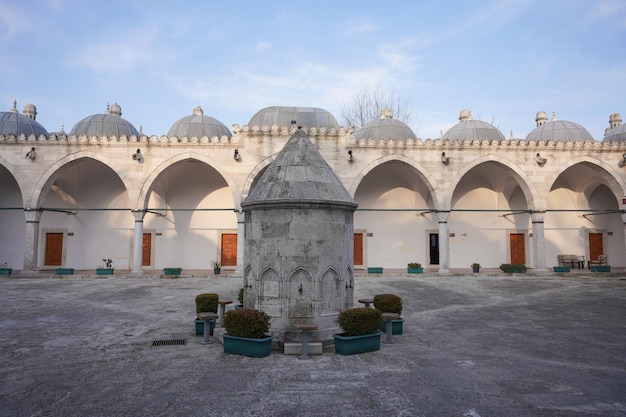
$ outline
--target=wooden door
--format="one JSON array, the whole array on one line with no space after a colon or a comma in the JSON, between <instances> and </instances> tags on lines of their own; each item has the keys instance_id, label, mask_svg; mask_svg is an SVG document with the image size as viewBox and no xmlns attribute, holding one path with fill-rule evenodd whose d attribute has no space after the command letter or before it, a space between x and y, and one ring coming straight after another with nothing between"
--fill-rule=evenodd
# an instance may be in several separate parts
<instances>
[{"instance_id":1,"label":"wooden door","mask_svg":"<svg viewBox=\"0 0 626 417\"><path fill-rule=\"evenodd\" d=\"M510 254L511 264L526 264L525 249L525 235L521 233L510 233Z\"/></svg>"},{"instance_id":2,"label":"wooden door","mask_svg":"<svg viewBox=\"0 0 626 417\"><path fill-rule=\"evenodd\" d=\"M603 242L603 238L602 233L589 233L589 252L590 260L597 260L599 255L604 255Z\"/></svg>"},{"instance_id":3,"label":"wooden door","mask_svg":"<svg viewBox=\"0 0 626 417\"><path fill-rule=\"evenodd\" d=\"M363 265L363 234L361 233L355 233L354 236L354 265Z\"/></svg>"},{"instance_id":4,"label":"wooden door","mask_svg":"<svg viewBox=\"0 0 626 417\"><path fill-rule=\"evenodd\" d=\"M237 266L237 233L223 233L221 239L221 262L222 266Z\"/></svg>"},{"instance_id":5,"label":"wooden door","mask_svg":"<svg viewBox=\"0 0 626 417\"><path fill-rule=\"evenodd\" d=\"M63 233L46 233L45 254L44 265L49 266L62 266L63 240Z\"/></svg>"},{"instance_id":6,"label":"wooden door","mask_svg":"<svg viewBox=\"0 0 626 417\"><path fill-rule=\"evenodd\" d=\"M151 233L143 233L142 246L142 266L150 266L151 264L151 247L152 237Z\"/></svg>"}]
</instances>

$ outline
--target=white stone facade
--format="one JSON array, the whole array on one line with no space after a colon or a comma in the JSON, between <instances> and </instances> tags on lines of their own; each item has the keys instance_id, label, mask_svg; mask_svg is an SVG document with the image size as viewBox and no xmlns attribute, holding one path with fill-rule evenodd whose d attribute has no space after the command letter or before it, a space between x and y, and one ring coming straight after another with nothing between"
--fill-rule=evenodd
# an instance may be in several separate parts
<instances>
[{"instance_id":1,"label":"white stone facade","mask_svg":"<svg viewBox=\"0 0 626 417\"><path fill-rule=\"evenodd\" d=\"M522 259L528 267L543 271L556 264L557 254L574 254L588 258L600 247L613 267L626 267L626 218L624 200L626 193L626 141L566 141L476 138L467 140L434 139L360 138L344 127L302 127L357 203L353 228L362 238L361 254L355 253L355 269L370 267L405 268L408 262L420 262L425 268L445 274L452 268L468 268L475 261L488 268ZM136 273L175 266L187 269L211 269L211 260L223 259L226 245L245 228L240 206L260 175L295 131L296 126L233 126L232 137L82 136L56 134L33 136L0 134L0 261L17 270L52 270L59 266L93 270L109 257L115 268ZM222 267L243 274L243 239L236 238L236 259ZM36 157L25 157L34 148Z\"/></svg>"}]
</instances>

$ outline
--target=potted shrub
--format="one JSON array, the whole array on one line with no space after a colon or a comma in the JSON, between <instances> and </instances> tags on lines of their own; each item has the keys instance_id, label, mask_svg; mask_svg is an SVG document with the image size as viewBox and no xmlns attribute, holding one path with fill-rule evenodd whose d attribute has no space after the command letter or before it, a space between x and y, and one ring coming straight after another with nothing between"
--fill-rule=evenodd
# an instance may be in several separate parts
<instances>
[{"instance_id":1,"label":"potted shrub","mask_svg":"<svg viewBox=\"0 0 626 417\"><path fill-rule=\"evenodd\" d=\"M501 264L500 267L501 270L506 273L524 273L527 269L525 265L523 264Z\"/></svg>"},{"instance_id":2,"label":"potted shrub","mask_svg":"<svg viewBox=\"0 0 626 417\"><path fill-rule=\"evenodd\" d=\"M407 264L407 273L412 274L416 274L423 273L423 269L420 263L418 262L411 262Z\"/></svg>"},{"instance_id":3,"label":"potted shrub","mask_svg":"<svg viewBox=\"0 0 626 417\"><path fill-rule=\"evenodd\" d=\"M103 266L97 268L96 270L96 274L99 275L110 275L114 273L114 269L112 266L112 260L109 258L103 258L102 260L104 264Z\"/></svg>"},{"instance_id":4,"label":"potted shrub","mask_svg":"<svg viewBox=\"0 0 626 417\"><path fill-rule=\"evenodd\" d=\"M207 312L212 312L217 314L219 297L218 294L210 293L204 293L196 296L195 301L196 309L196 313ZM204 320L200 320L196 318L195 323L195 329L196 335L200 336L204 335Z\"/></svg>"},{"instance_id":5,"label":"potted shrub","mask_svg":"<svg viewBox=\"0 0 626 417\"><path fill-rule=\"evenodd\" d=\"M367 308L354 308L346 310L340 313L337 319L339 325L343 331L343 333L333 335L336 354L347 355L379 350L381 333L379 330L382 317L381 311L377 309Z\"/></svg>"},{"instance_id":6,"label":"potted shrub","mask_svg":"<svg viewBox=\"0 0 626 417\"><path fill-rule=\"evenodd\" d=\"M167 267L163 269L163 274L166 275L180 275L182 272L182 268L178 267Z\"/></svg>"},{"instance_id":7,"label":"potted shrub","mask_svg":"<svg viewBox=\"0 0 626 417\"><path fill-rule=\"evenodd\" d=\"M0 265L0 275L11 275L12 271L12 268L7 267L7 263L5 262Z\"/></svg>"},{"instance_id":8,"label":"potted shrub","mask_svg":"<svg viewBox=\"0 0 626 417\"><path fill-rule=\"evenodd\" d=\"M374 307L382 313L394 313L400 315L402 311L402 299L398 296L394 294L378 294L373 297L373 301ZM403 334L403 325L404 319L400 318L392 320L392 335L399 335ZM380 330L386 333L386 321L381 320Z\"/></svg>"},{"instance_id":9,"label":"potted shrub","mask_svg":"<svg viewBox=\"0 0 626 417\"><path fill-rule=\"evenodd\" d=\"M481 265L480 264L475 262L476 263L472 263L471 266L474 274L475 273L479 273Z\"/></svg>"},{"instance_id":10,"label":"potted shrub","mask_svg":"<svg viewBox=\"0 0 626 417\"><path fill-rule=\"evenodd\" d=\"M235 305L234 308L237 309L241 309L243 308L244 296L244 288L240 288L238 292L238 298L237 296L238 302L240 304Z\"/></svg>"},{"instance_id":11,"label":"potted shrub","mask_svg":"<svg viewBox=\"0 0 626 417\"><path fill-rule=\"evenodd\" d=\"M218 260L214 260L216 261L212 261L212 265L214 272L215 275L217 275L221 273L221 262Z\"/></svg>"},{"instance_id":12,"label":"potted shrub","mask_svg":"<svg viewBox=\"0 0 626 417\"><path fill-rule=\"evenodd\" d=\"M226 331L222 336L224 353L228 353L254 357L265 357L270 355L273 336L267 336L270 324L270 317L265 312L254 309L243 308L228 311L225 315L223 324Z\"/></svg>"}]
</instances>

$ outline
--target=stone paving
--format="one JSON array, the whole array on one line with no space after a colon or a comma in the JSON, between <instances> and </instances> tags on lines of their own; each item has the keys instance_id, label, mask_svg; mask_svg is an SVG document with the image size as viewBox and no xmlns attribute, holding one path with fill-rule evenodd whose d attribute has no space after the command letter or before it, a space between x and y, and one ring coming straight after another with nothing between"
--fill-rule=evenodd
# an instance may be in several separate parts
<instances>
[{"instance_id":1,"label":"stone paving","mask_svg":"<svg viewBox=\"0 0 626 417\"><path fill-rule=\"evenodd\" d=\"M380 351L351 356L337 356L330 348L306 361L274 351L270 357L257 359L224 354L221 344L201 345L202 337L194 335L194 297L201 292L217 292L221 297L235 299L242 280L228 275L178 278L79 275L64 277L0 278L0 416L471 416L626 416L626 281L623 274L594 274L580 270L578 274L558 276L504 275L490 272L444 277L427 274L414 276L392 273L379 276L358 275L355 280L355 300L384 292L396 293L404 299L404 335L394 337L395 344L381 344ZM185 339L186 345L152 347L152 340Z\"/></svg>"}]
</instances>

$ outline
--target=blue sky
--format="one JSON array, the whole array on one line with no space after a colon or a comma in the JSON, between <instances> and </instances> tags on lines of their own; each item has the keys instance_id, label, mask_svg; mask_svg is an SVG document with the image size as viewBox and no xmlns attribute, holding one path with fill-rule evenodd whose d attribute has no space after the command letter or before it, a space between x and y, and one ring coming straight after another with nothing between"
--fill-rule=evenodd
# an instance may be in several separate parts
<instances>
[{"instance_id":1,"label":"blue sky","mask_svg":"<svg viewBox=\"0 0 626 417\"><path fill-rule=\"evenodd\" d=\"M21 112L25 103L37 104L37 120L50 132L58 131L63 123L67 133L82 118L105 111L107 103L119 103L124 117L147 134L165 135L174 122L187 115L198 105L230 128L233 123L245 125L260 108L277 105L322 107L341 119L341 109L359 90L376 88L393 93L410 103L413 130L421 138L434 138L457 123L460 109L471 109L474 117L494 124L508 137L524 138L534 127L537 110L583 125L595 139L602 139L610 113L619 112L626 118L626 2L622 0L376 1L166 1L0 0L0 52L5 59L0 68L0 111L8 111L16 99Z\"/></svg>"}]
</instances>

